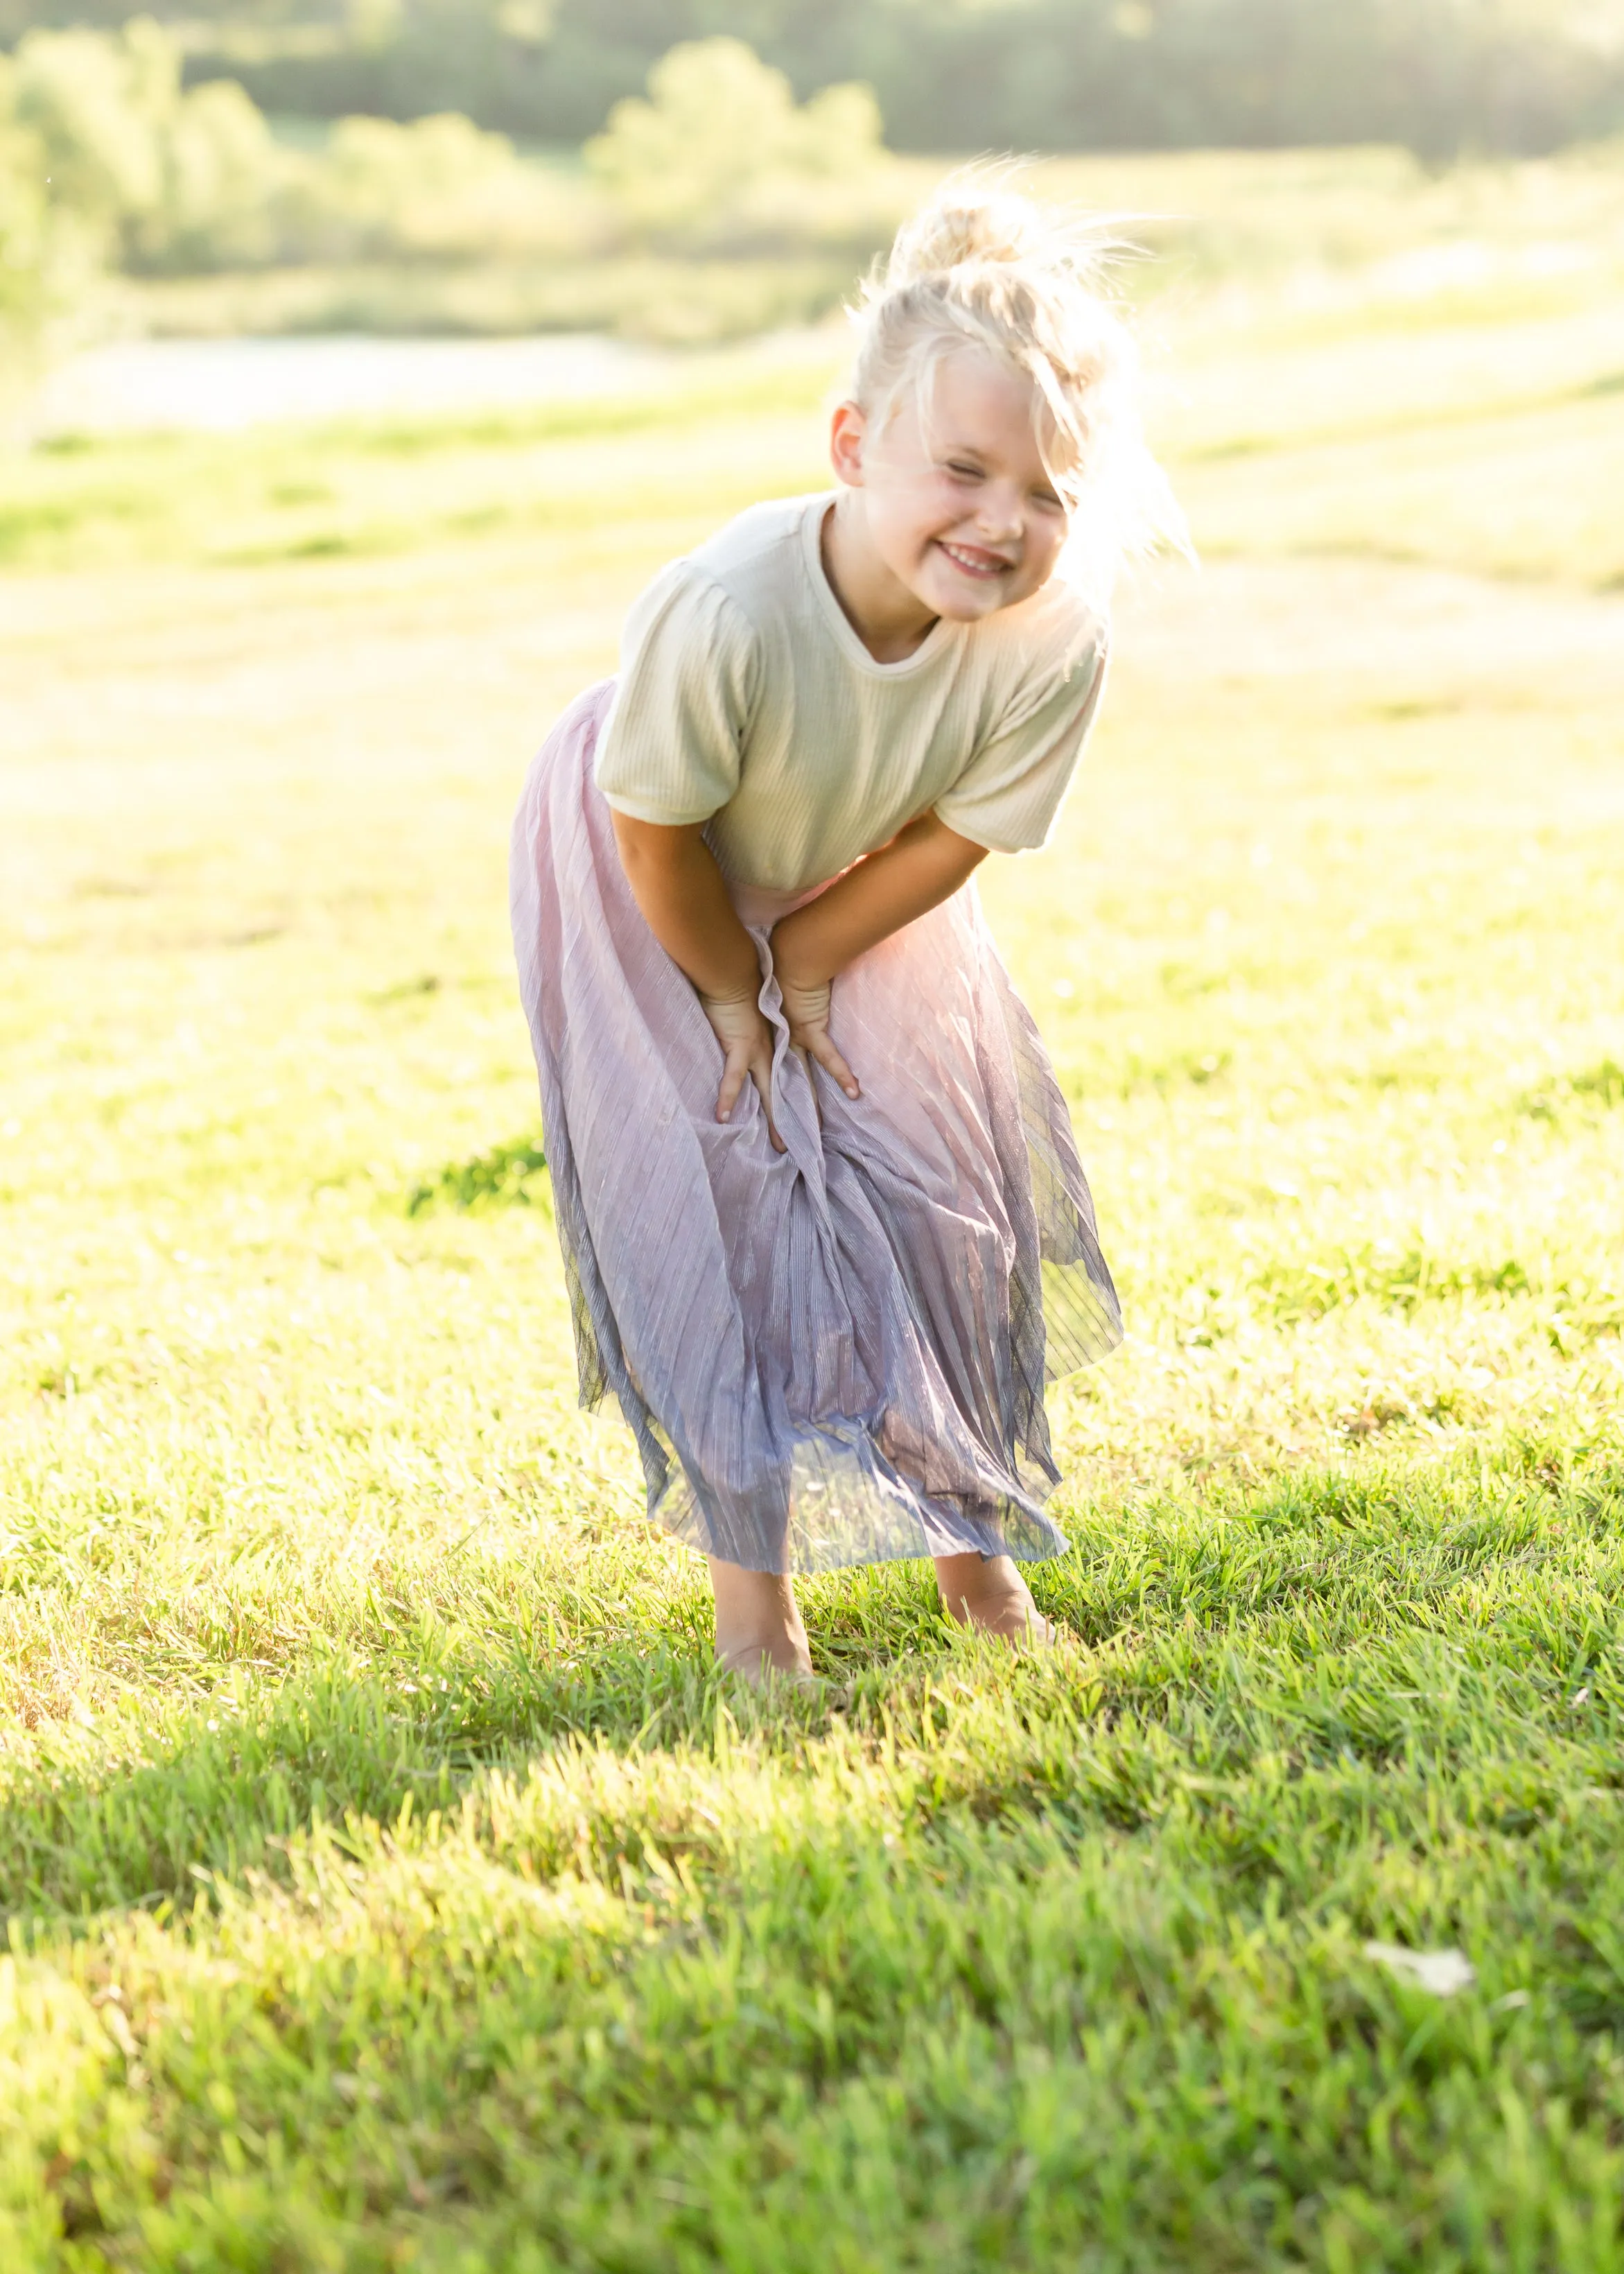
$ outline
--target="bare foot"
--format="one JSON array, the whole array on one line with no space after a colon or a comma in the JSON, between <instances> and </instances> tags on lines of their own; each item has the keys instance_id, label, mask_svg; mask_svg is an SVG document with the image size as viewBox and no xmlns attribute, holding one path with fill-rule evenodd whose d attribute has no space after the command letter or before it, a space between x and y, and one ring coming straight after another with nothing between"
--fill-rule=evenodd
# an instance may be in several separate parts
<instances>
[{"instance_id":1,"label":"bare foot","mask_svg":"<svg viewBox=\"0 0 1624 2274\"><path fill-rule=\"evenodd\" d=\"M1056 1640L1056 1629L1040 1614L1013 1559L1007 1555L987 1558L973 1554L935 1558L944 1604L955 1623L1011 1640L1018 1647L1052 1649Z\"/></svg>"},{"instance_id":2,"label":"bare foot","mask_svg":"<svg viewBox=\"0 0 1624 2274\"><path fill-rule=\"evenodd\" d=\"M709 1561L716 1600L716 1663L720 1670L736 1675L759 1688L784 1680L799 1688L814 1683L807 1634L787 1577L753 1571L710 1557Z\"/></svg>"},{"instance_id":3,"label":"bare foot","mask_svg":"<svg viewBox=\"0 0 1624 2274\"><path fill-rule=\"evenodd\" d=\"M719 1671L743 1680L752 1687L764 1690L779 1685L808 1690L820 1686L808 1658L786 1662L773 1657L764 1645L750 1643L725 1651L717 1649L714 1662Z\"/></svg>"}]
</instances>

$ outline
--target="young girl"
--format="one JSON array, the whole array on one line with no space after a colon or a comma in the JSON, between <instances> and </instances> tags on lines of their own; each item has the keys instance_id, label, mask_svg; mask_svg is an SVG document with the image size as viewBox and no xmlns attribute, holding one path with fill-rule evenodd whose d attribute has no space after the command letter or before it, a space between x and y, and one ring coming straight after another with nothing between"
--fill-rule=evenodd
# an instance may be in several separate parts
<instances>
[{"instance_id":1,"label":"young girl","mask_svg":"<svg viewBox=\"0 0 1624 2274\"><path fill-rule=\"evenodd\" d=\"M586 1405L612 1388L642 1449L650 1518L710 1558L719 1664L753 1677L811 1677L807 1638L788 1575L928 1554L953 1616L1013 1640L1049 1638L1016 1564L1065 1547L1041 1503L1057 1480L1043 1404L1045 1383L1103 1355L1121 1338L1120 1316L1066 1110L1041 1040L997 954L970 879L984 857L1045 843L1099 704L1108 644L1100 591L1121 497L1149 467L1135 436L1127 341L1091 285L1089 253L1026 199L970 185L906 226L861 307L853 385L832 415L833 493L758 505L655 578L630 614L620 678L583 694L555 727L532 770L514 833L513 919Z\"/></svg>"}]
</instances>

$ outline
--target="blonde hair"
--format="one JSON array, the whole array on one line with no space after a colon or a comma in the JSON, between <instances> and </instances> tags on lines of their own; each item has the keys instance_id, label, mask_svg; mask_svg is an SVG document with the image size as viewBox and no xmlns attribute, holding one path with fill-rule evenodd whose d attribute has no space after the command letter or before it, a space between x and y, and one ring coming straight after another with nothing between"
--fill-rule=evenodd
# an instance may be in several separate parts
<instances>
[{"instance_id":1,"label":"blonde hair","mask_svg":"<svg viewBox=\"0 0 1624 2274\"><path fill-rule=\"evenodd\" d=\"M902 401L926 397L943 357L966 346L980 348L1030 382L1034 391L1034 417L1044 456L1071 522L1059 571L1102 606L1124 556L1169 543L1188 553L1188 533L1169 486L1144 441L1139 406L1139 359L1133 338L1107 295L1111 259L1129 249L1107 221L1044 207L1011 186L1006 174L977 169L951 177L931 204L899 230L888 258L876 266L850 312L858 335L850 395L871 421L883 425Z\"/></svg>"}]
</instances>

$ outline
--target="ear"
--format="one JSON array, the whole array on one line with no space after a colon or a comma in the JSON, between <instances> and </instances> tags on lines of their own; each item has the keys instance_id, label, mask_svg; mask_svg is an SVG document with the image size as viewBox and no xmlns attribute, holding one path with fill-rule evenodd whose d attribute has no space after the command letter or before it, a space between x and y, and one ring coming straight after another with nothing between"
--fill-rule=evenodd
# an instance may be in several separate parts
<instances>
[{"instance_id":1,"label":"ear","mask_svg":"<svg viewBox=\"0 0 1624 2274\"><path fill-rule=\"evenodd\" d=\"M863 451L867 430L866 415L856 403L846 399L836 406L831 421L830 451L831 466L838 480L846 486L859 487L864 486Z\"/></svg>"}]
</instances>

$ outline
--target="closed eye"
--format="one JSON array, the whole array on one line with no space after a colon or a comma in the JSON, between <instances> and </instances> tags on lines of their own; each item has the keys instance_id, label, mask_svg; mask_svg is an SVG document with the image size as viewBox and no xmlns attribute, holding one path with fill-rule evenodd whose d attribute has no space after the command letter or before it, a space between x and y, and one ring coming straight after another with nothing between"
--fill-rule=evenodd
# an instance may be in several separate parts
<instances>
[{"instance_id":1,"label":"closed eye","mask_svg":"<svg viewBox=\"0 0 1624 2274\"><path fill-rule=\"evenodd\" d=\"M948 471L959 478L980 480L982 477L982 470L974 464L966 462L948 462Z\"/></svg>"}]
</instances>

